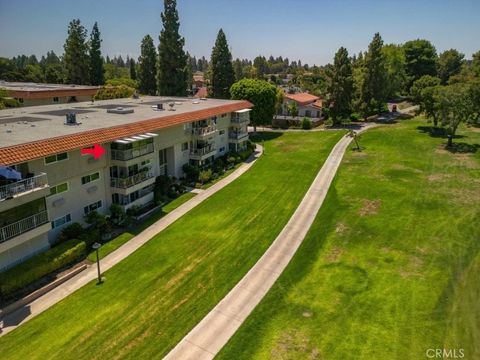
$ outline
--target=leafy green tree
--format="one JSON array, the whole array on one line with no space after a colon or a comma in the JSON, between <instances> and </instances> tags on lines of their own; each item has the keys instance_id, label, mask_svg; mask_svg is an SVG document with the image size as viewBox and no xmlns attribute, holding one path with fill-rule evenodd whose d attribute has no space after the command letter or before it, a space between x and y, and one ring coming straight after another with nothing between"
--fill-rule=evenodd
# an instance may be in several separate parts
<instances>
[{"instance_id":1,"label":"leafy green tree","mask_svg":"<svg viewBox=\"0 0 480 360\"><path fill-rule=\"evenodd\" d=\"M263 79L265 75L268 71L268 64L264 56L258 56L254 59L253 64L253 65L256 70L256 77L260 79Z\"/></svg>"},{"instance_id":2,"label":"leafy green tree","mask_svg":"<svg viewBox=\"0 0 480 360\"><path fill-rule=\"evenodd\" d=\"M439 55L437 63L437 72L443 86L447 83L450 77L459 74L461 70L462 66L464 62L464 54L459 53L456 49L451 49L445 51Z\"/></svg>"},{"instance_id":3,"label":"leafy green tree","mask_svg":"<svg viewBox=\"0 0 480 360\"><path fill-rule=\"evenodd\" d=\"M472 54L472 63L471 65L472 69L476 76L480 78L480 51L475 52L477 53Z\"/></svg>"},{"instance_id":4,"label":"leafy green tree","mask_svg":"<svg viewBox=\"0 0 480 360\"><path fill-rule=\"evenodd\" d=\"M334 124L338 123L341 117L348 117L351 113L351 107L353 88L353 77L352 68L347 49L342 46L335 55L333 66L327 68L326 72L328 77L327 88L328 98L325 105L330 108L330 115Z\"/></svg>"},{"instance_id":5,"label":"leafy green tree","mask_svg":"<svg viewBox=\"0 0 480 360\"><path fill-rule=\"evenodd\" d=\"M68 34L64 47L65 52L63 57L65 68L65 82L72 84L87 84L90 82L89 69L88 45L86 41L87 36L87 32L81 23L79 19L74 19L69 23Z\"/></svg>"},{"instance_id":6,"label":"leafy green tree","mask_svg":"<svg viewBox=\"0 0 480 360\"><path fill-rule=\"evenodd\" d=\"M376 33L372 41L369 45L368 51L365 57L364 64L364 68L363 81L360 89L360 111L365 118L370 115L376 112L378 113L382 112L385 106L387 92L386 91L388 82L384 55L382 51L383 41L379 33Z\"/></svg>"},{"instance_id":7,"label":"leafy green tree","mask_svg":"<svg viewBox=\"0 0 480 360\"><path fill-rule=\"evenodd\" d=\"M417 80L424 75L437 76L436 67L437 55L435 47L427 40L421 39L405 42L403 47L405 54L406 74L407 72L408 81L407 85L409 89L415 80Z\"/></svg>"},{"instance_id":8,"label":"leafy green tree","mask_svg":"<svg viewBox=\"0 0 480 360\"><path fill-rule=\"evenodd\" d=\"M277 88L276 95L276 99L275 110L276 114L280 114L283 106L284 97L284 93L282 89L281 88Z\"/></svg>"},{"instance_id":9,"label":"leafy green tree","mask_svg":"<svg viewBox=\"0 0 480 360\"><path fill-rule=\"evenodd\" d=\"M179 34L179 26L180 26L178 14L176 7L176 0L164 0L164 11L161 15L163 26L159 37L160 43L158 49L158 53L159 59L158 63L157 82L159 95L168 96L185 96L187 87L186 74L187 57L183 49L185 41Z\"/></svg>"},{"instance_id":10,"label":"leafy green tree","mask_svg":"<svg viewBox=\"0 0 480 360\"><path fill-rule=\"evenodd\" d=\"M41 83L45 81L44 73L40 65L38 64L27 64L25 68L25 80L28 81L34 82Z\"/></svg>"},{"instance_id":11,"label":"leafy green tree","mask_svg":"<svg viewBox=\"0 0 480 360\"><path fill-rule=\"evenodd\" d=\"M250 114L250 119L254 127L254 131L256 131L256 126L261 125L267 125L271 124L272 118L275 113L275 109L277 90L275 86L265 81L256 79L242 79L232 85L230 91L232 99L241 100L249 100L254 106Z\"/></svg>"},{"instance_id":12,"label":"leafy green tree","mask_svg":"<svg viewBox=\"0 0 480 360\"><path fill-rule=\"evenodd\" d=\"M244 78L243 66L241 60L237 58L234 62L233 64L235 76L236 81L238 81Z\"/></svg>"},{"instance_id":13,"label":"leafy green tree","mask_svg":"<svg viewBox=\"0 0 480 360\"><path fill-rule=\"evenodd\" d=\"M447 146L452 148L453 142L453 138L455 135L459 125L463 122L469 122L476 116L472 110L472 103L469 94L469 87L465 84L458 83L451 85L437 87L434 97L437 104L437 109L442 125L445 126L449 134Z\"/></svg>"},{"instance_id":14,"label":"leafy green tree","mask_svg":"<svg viewBox=\"0 0 480 360\"><path fill-rule=\"evenodd\" d=\"M90 73L90 85L100 85L104 84L104 78L103 59L101 53L101 42L100 33L97 22L95 22L90 35L89 51L89 55L90 67L89 65Z\"/></svg>"},{"instance_id":15,"label":"leafy green tree","mask_svg":"<svg viewBox=\"0 0 480 360\"><path fill-rule=\"evenodd\" d=\"M289 116L293 117L294 119L297 117L299 112L297 103L295 101L291 101L288 105L287 109Z\"/></svg>"},{"instance_id":16,"label":"leafy green tree","mask_svg":"<svg viewBox=\"0 0 480 360\"><path fill-rule=\"evenodd\" d=\"M225 35L221 28L218 33L216 41L212 51L209 71L210 83L208 91L210 97L222 99L230 99L230 88L235 81L235 75L232 63L232 58Z\"/></svg>"},{"instance_id":17,"label":"leafy green tree","mask_svg":"<svg viewBox=\"0 0 480 360\"><path fill-rule=\"evenodd\" d=\"M136 68L135 60L132 57L129 61L129 67L130 77L132 80L136 80L137 79Z\"/></svg>"},{"instance_id":18,"label":"leafy green tree","mask_svg":"<svg viewBox=\"0 0 480 360\"><path fill-rule=\"evenodd\" d=\"M154 45L153 40L150 35L146 35L142 40L141 49L141 54L138 60L139 68L139 72L138 76L139 80L139 91L143 94L152 95L156 95L156 67L157 57L156 50Z\"/></svg>"},{"instance_id":19,"label":"leafy green tree","mask_svg":"<svg viewBox=\"0 0 480 360\"><path fill-rule=\"evenodd\" d=\"M407 82L407 78L405 68L405 55L403 47L398 45L392 44L388 44L390 45L385 45L382 49L385 59L385 64L387 72L387 98L393 98L399 95L404 92Z\"/></svg>"},{"instance_id":20,"label":"leafy green tree","mask_svg":"<svg viewBox=\"0 0 480 360\"><path fill-rule=\"evenodd\" d=\"M419 79L414 82L410 90L411 95L414 102L419 105L420 112L424 112L426 116L433 119L434 127L438 125L438 120L437 104L434 97L436 89L440 84L440 79L429 75L424 75Z\"/></svg>"}]
</instances>

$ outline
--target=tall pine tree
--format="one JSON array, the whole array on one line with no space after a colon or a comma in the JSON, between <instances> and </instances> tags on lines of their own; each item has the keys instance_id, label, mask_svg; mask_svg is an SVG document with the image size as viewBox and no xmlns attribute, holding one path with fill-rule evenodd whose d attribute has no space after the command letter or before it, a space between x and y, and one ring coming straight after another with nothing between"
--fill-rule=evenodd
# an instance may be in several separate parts
<instances>
[{"instance_id":1,"label":"tall pine tree","mask_svg":"<svg viewBox=\"0 0 480 360\"><path fill-rule=\"evenodd\" d=\"M150 35L146 35L142 40L141 47L141 54L138 60L139 68L138 76L139 82L139 89L140 93L150 95L155 95L157 91L156 81L157 61L157 56L155 47L153 41L152 37Z\"/></svg>"},{"instance_id":2,"label":"tall pine tree","mask_svg":"<svg viewBox=\"0 0 480 360\"><path fill-rule=\"evenodd\" d=\"M222 99L230 99L230 88L235 81L235 75L232 63L232 56L229 50L225 34L221 28L218 33L216 41L212 51L209 71L210 85L208 91L210 97Z\"/></svg>"},{"instance_id":3,"label":"tall pine tree","mask_svg":"<svg viewBox=\"0 0 480 360\"><path fill-rule=\"evenodd\" d=\"M168 96L185 96L187 87L186 76L186 72L187 58L183 48L185 42L184 38L179 35L179 19L176 7L176 0L164 0L164 11L161 16L163 27L159 37L160 43L158 49L159 55L157 78L158 90L159 95Z\"/></svg>"},{"instance_id":4,"label":"tall pine tree","mask_svg":"<svg viewBox=\"0 0 480 360\"><path fill-rule=\"evenodd\" d=\"M330 114L334 123L339 123L340 118L344 118L349 116L351 112L351 105L353 89L353 82L351 62L346 48L341 47L335 55L333 67L332 67L327 70L328 76L328 84L327 91L329 95L327 106L329 106Z\"/></svg>"},{"instance_id":5,"label":"tall pine tree","mask_svg":"<svg viewBox=\"0 0 480 360\"><path fill-rule=\"evenodd\" d=\"M387 74L384 55L382 51L383 41L379 33L376 33L372 41L369 45L367 54L365 55L364 66L363 82L361 86L360 97L360 110L365 118L366 117L373 114L382 112L385 106L387 91Z\"/></svg>"},{"instance_id":6,"label":"tall pine tree","mask_svg":"<svg viewBox=\"0 0 480 360\"><path fill-rule=\"evenodd\" d=\"M87 31L81 23L79 19L74 19L69 23L68 34L64 47L65 52L63 57L65 66L65 83L74 84L88 84L90 81L89 66L88 45L86 41L87 35Z\"/></svg>"},{"instance_id":7,"label":"tall pine tree","mask_svg":"<svg viewBox=\"0 0 480 360\"><path fill-rule=\"evenodd\" d=\"M90 85L100 85L104 84L104 78L103 59L101 55L101 43L100 34L97 22L95 22L90 35L89 53L90 67L89 65L90 75Z\"/></svg>"}]
</instances>

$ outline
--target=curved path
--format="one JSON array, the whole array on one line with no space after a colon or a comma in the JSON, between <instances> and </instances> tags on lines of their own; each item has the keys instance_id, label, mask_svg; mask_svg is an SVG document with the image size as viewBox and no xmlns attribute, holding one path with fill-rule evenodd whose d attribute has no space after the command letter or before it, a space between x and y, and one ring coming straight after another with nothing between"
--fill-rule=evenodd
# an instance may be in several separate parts
<instances>
[{"instance_id":1,"label":"curved path","mask_svg":"<svg viewBox=\"0 0 480 360\"><path fill-rule=\"evenodd\" d=\"M292 217L269 248L259 260L231 291L176 345L164 359L169 360L195 360L212 359L216 355L232 336L266 294L283 271L293 256L306 235L316 216L325 198L330 185L342 160L344 154L352 138L344 136L334 147ZM364 131L377 125L370 124L363 127L359 132Z\"/></svg>"},{"instance_id":2,"label":"curved path","mask_svg":"<svg viewBox=\"0 0 480 360\"><path fill-rule=\"evenodd\" d=\"M258 144L255 153L233 172L207 189L198 193L197 195L166 215L149 227L116 250L101 260L101 269L103 273L127 257L171 224L212 195L245 173L263 153L263 148ZM84 271L35 300L2 318L2 312L0 308L0 336L4 335L47 309L88 283L97 278L97 271L96 264L93 264Z\"/></svg>"}]
</instances>

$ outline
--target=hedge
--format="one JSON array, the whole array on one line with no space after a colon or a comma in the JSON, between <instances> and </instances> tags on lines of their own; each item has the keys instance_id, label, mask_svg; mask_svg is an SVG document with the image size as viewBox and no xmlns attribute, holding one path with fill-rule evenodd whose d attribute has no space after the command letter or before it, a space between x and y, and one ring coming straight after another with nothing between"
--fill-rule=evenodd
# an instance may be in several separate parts
<instances>
[{"instance_id":1,"label":"hedge","mask_svg":"<svg viewBox=\"0 0 480 360\"><path fill-rule=\"evenodd\" d=\"M63 267L64 266L77 260L85 254L86 246L85 242L77 239L71 239L47 251L37 255L18 265L0 274L0 295L7 296L24 287L38 280L44 276Z\"/></svg>"}]
</instances>

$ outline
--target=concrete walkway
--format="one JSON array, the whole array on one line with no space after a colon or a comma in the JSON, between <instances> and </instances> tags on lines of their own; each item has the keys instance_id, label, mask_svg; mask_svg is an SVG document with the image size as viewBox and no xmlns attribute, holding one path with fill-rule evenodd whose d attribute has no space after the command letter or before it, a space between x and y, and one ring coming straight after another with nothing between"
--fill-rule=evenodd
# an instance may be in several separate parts
<instances>
[{"instance_id":1,"label":"concrete walkway","mask_svg":"<svg viewBox=\"0 0 480 360\"><path fill-rule=\"evenodd\" d=\"M203 360L212 359L223 347L262 299L286 267L305 237L321 206L346 150L352 139L345 136L336 144L299 205L292 217L266 252L242 279L177 345L164 359L169 360ZM371 124L363 127L359 132L375 126Z\"/></svg>"},{"instance_id":2,"label":"concrete walkway","mask_svg":"<svg viewBox=\"0 0 480 360\"><path fill-rule=\"evenodd\" d=\"M197 193L197 195L166 215L141 233L101 260L101 272L106 271L130 255L148 241L178 219L212 195L244 174L263 153L263 148L258 144L255 152L249 159L233 172L207 189ZM97 279L97 269L95 264L74 277L41 297L8 315L0 319L0 336L4 335L11 331L20 325L41 313L91 281Z\"/></svg>"}]
</instances>

